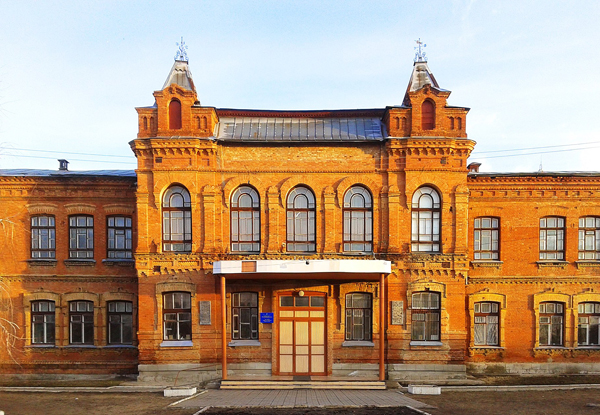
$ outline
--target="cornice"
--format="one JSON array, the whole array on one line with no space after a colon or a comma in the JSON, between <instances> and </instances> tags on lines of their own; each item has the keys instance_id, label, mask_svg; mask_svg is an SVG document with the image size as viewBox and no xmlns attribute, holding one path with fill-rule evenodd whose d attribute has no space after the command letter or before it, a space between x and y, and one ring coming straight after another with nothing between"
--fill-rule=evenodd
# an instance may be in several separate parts
<instances>
[{"instance_id":1,"label":"cornice","mask_svg":"<svg viewBox=\"0 0 600 415\"><path fill-rule=\"evenodd\" d=\"M136 276L84 276L62 275L11 275L7 276L3 276L2 279L11 282L49 282L72 283L113 283L136 284L138 280Z\"/></svg>"},{"instance_id":2,"label":"cornice","mask_svg":"<svg viewBox=\"0 0 600 415\"><path fill-rule=\"evenodd\" d=\"M584 276L563 276L559 277L553 276L552 277L538 276L469 276L469 285L482 284L562 284L598 284L600 281L600 276L595 276L588 275Z\"/></svg>"}]
</instances>

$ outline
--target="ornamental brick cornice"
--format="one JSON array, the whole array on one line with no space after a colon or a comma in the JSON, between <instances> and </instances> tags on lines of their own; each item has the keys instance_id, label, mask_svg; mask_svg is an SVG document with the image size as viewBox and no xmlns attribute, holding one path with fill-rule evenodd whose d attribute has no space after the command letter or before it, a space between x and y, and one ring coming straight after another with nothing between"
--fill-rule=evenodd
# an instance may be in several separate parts
<instances>
[{"instance_id":1,"label":"ornamental brick cornice","mask_svg":"<svg viewBox=\"0 0 600 415\"><path fill-rule=\"evenodd\" d=\"M109 283L132 284L136 284L138 279L134 276L83 276L61 275L19 275L15 276L3 276L2 279L11 282L53 282L78 284L85 283Z\"/></svg>"},{"instance_id":2,"label":"ornamental brick cornice","mask_svg":"<svg viewBox=\"0 0 600 415\"><path fill-rule=\"evenodd\" d=\"M500 276L469 276L469 285L476 284L556 284L598 284L600 281L600 276L593 276L589 275L583 276L563 276L559 277L553 276Z\"/></svg>"}]
</instances>

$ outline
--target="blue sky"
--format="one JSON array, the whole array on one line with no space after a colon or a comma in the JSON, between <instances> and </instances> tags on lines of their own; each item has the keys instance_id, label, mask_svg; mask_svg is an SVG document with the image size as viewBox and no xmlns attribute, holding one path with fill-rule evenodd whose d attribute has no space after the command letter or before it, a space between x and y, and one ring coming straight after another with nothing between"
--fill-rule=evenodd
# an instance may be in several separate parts
<instances>
[{"instance_id":1,"label":"blue sky","mask_svg":"<svg viewBox=\"0 0 600 415\"><path fill-rule=\"evenodd\" d=\"M401 103L412 68L416 38L424 39L430 68L443 88L453 91L448 103L472 108L467 120L467 135L478 143L472 160L482 162L482 171L538 171L541 162L545 171L600 170L600 34L597 21L600 16L600 2L591 1L223 1L0 1L0 168L57 168L56 158L69 158L71 170L136 168L128 143L138 133L135 107L153 104L152 92L161 88L171 66L181 35L184 39L201 104L225 108L300 109L374 108ZM533 147L522 157L506 151Z\"/></svg>"}]
</instances>

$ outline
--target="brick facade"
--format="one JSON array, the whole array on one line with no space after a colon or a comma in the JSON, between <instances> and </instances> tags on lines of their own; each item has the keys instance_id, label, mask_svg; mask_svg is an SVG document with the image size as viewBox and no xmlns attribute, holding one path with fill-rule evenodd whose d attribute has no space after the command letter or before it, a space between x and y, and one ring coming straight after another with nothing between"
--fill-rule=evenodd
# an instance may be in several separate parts
<instances>
[{"instance_id":1,"label":"brick facade","mask_svg":"<svg viewBox=\"0 0 600 415\"><path fill-rule=\"evenodd\" d=\"M494 363L514 370L517 364L565 363L571 365L598 361L597 323L578 330L581 318L600 316L600 295L596 286L600 267L595 247L586 254L594 257L580 260L580 218L600 216L600 176L592 174L487 174L468 171L467 160L476 143L466 137L466 108L447 105L450 92L439 88L425 61L417 62L402 106L372 110L306 111L227 110L201 106L185 61L176 61L164 89L154 92L155 105L138 109L139 134L130 144L139 164L135 174L19 173L4 170L0 179L0 218L2 225L1 280L10 294L1 311L18 325L12 356L0 350L1 369L7 373L119 373L140 371L141 379L161 379L185 370L197 371L199 380L219 376L225 351L231 374L275 374L296 373L349 374L355 367L375 372L383 355L388 378L400 378L399 371L425 364L466 365L479 371ZM291 224L289 194L300 187L314 196L311 249L294 250L289 231ZM107 218L112 215L132 218L132 260L107 258ZM75 215L93 216L93 259L69 259L69 217ZM31 258L32 215L55 217L55 258ZM110 301L132 304L132 341L108 345ZM33 303L51 300L55 305L55 341L32 345ZM70 303L87 300L93 304L93 344L75 344ZM303 298L324 295L324 316L303 307ZM345 200L356 191L371 201L357 214ZM243 188L256 199L243 215L234 199ZM274 323L253 322L245 313L273 313ZM351 294L370 303L349 314ZM255 305L236 305L238 293L248 293ZM372 237L348 227L372 223ZM285 352L286 336L294 332L293 352ZM164 202L175 189L183 195L181 201ZM392 272L378 272L374 260L384 261ZM296 311L286 311L285 301L296 301ZM226 307L223 315L221 285L225 284ZM293 330L281 323L291 315ZM310 352L302 352L305 340L312 344ZM283 355L293 355L291 371ZM541 257L540 238L547 244ZM343 268L354 263L357 270Z\"/></svg>"}]
</instances>

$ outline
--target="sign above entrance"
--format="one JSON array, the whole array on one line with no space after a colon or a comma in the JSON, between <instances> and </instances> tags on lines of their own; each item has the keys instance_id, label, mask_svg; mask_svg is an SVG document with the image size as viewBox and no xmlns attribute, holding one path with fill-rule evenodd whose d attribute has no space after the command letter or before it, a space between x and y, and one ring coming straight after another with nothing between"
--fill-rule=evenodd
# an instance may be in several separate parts
<instances>
[{"instance_id":1,"label":"sign above entrance","mask_svg":"<svg viewBox=\"0 0 600 415\"><path fill-rule=\"evenodd\" d=\"M213 274L267 273L276 273L280 274L295 273L347 273L370 274L387 274L391 273L391 262L383 260L304 260L267 260L245 261L240 260L224 261L215 261L213 265Z\"/></svg>"},{"instance_id":2,"label":"sign above entrance","mask_svg":"<svg viewBox=\"0 0 600 415\"><path fill-rule=\"evenodd\" d=\"M260 323L265 324L270 324L274 323L274 313L262 313L261 311L260 316Z\"/></svg>"}]
</instances>

